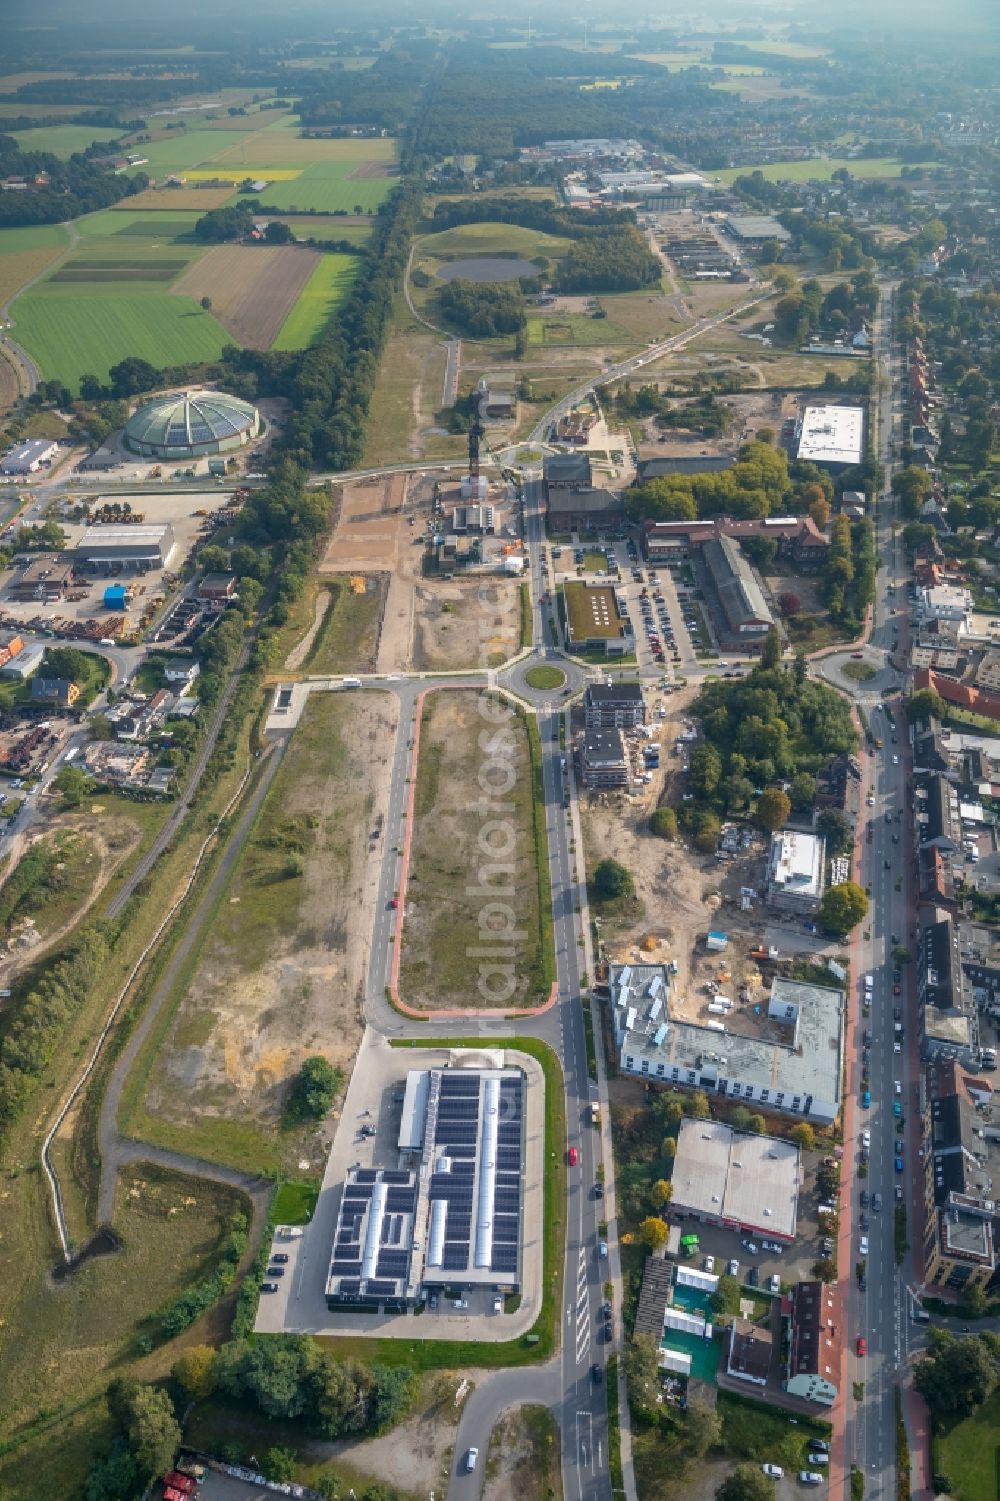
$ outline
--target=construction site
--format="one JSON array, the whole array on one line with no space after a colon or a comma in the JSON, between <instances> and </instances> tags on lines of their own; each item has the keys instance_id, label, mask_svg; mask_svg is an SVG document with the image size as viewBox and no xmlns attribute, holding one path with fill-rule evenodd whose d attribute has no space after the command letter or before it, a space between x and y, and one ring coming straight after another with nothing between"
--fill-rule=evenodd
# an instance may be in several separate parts
<instances>
[{"instance_id":1,"label":"construction site","mask_svg":"<svg viewBox=\"0 0 1000 1501\"><path fill-rule=\"evenodd\" d=\"M319 570L321 578L348 573L352 578L384 573L387 582L373 670L382 673L499 665L519 648L521 629L520 578L527 558L522 540L522 507L514 477L496 476L479 459L482 427L475 423L469 435L469 464L450 470L389 476L346 484L341 488L335 524Z\"/></svg>"}]
</instances>

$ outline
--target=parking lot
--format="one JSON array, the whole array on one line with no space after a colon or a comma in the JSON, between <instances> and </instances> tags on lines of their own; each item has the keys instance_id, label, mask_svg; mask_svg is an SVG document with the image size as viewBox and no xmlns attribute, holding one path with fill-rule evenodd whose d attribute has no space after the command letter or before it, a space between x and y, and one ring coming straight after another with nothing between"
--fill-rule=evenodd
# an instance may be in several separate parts
<instances>
[{"instance_id":1,"label":"parking lot","mask_svg":"<svg viewBox=\"0 0 1000 1501\"><path fill-rule=\"evenodd\" d=\"M672 680L675 674L685 672L696 665L696 657L689 630L685 623L674 580L667 570L652 571L644 567L636 543L630 539L615 544L612 555L621 575L620 592L626 602L636 639L636 653L640 666L659 668Z\"/></svg>"},{"instance_id":2,"label":"parking lot","mask_svg":"<svg viewBox=\"0 0 1000 1501\"><path fill-rule=\"evenodd\" d=\"M817 1214L816 1170L821 1159L820 1153L802 1153L803 1181L800 1187L795 1242L779 1251L766 1248L759 1236L702 1223L691 1217L682 1219L678 1213L670 1215L671 1221L681 1225L682 1234L697 1233L700 1242L697 1256L691 1264L701 1268L707 1255L714 1256L716 1274L726 1274L730 1260L735 1259L739 1262L739 1278L745 1285L754 1286L754 1281L747 1281L753 1267L756 1273L756 1286L761 1293L769 1291L769 1279L776 1275L785 1286L813 1278L812 1266L824 1256L823 1243L827 1233L820 1227ZM758 1248L754 1254L748 1251L744 1241L749 1241Z\"/></svg>"}]
</instances>

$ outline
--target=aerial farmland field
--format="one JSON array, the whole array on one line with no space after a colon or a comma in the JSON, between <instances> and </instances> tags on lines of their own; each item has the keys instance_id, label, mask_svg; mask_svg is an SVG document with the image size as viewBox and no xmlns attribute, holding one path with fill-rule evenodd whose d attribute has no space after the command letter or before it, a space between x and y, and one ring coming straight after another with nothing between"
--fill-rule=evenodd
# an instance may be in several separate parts
<instances>
[{"instance_id":1,"label":"aerial farmland field","mask_svg":"<svg viewBox=\"0 0 1000 1501\"><path fill-rule=\"evenodd\" d=\"M199 301L204 295L211 298L213 314L238 343L261 349L271 348L279 334L303 307L299 322L307 331L305 337L278 345L282 348L298 348L309 342L318 310L317 300L308 293L313 279L328 260L354 264L353 256L324 256L303 246L220 245L212 248L186 271L172 288L173 295L189 297Z\"/></svg>"},{"instance_id":2,"label":"aerial farmland field","mask_svg":"<svg viewBox=\"0 0 1000 1501\"><path fill-rule=\"evenodd\" d=\"M121 131L111 128L95 126L59 125L35 128L11 133L23 151L34 151L50 153L64 159L75 153L82 152L95 141L103 142L116 139L121 135Z\"/></svg>"},{"instance_id":3,"label":"aerial farmland field","mask_svg":"<svg viewBox=\"0 0 1000 1501\"><path fill-rule=\"evenodd\" d=\"M365 213L374 212L396 184L391 177L356 177L357 163L342 162L323 163L307 167L295 180L274 182L261 196L265 205L284 212L352 213L356 210ZM335 226L331 226L331 233L335 234Z\"/></svg>"},{"instance_id":4,"label":"aerial farmland field","mask_svg":"<svg viewBox=\"0 0 1000 1501\"><path fill-rule=\"evenodd\" d=\"M0 232L0 307L34 278L44 272L64 251L68 243L67 232L59 225L5 229Z\"/></svg>"},{"instance_id":5,"label":"aerial farmland field","mask_svg":"<svg viewBox=\"0 0 1000 1501\"><path fill-rule=\"evenodd\" d=\"M72 390L78 390L81 375L91 372L104 380L111 366L129 355L142 358L157 366L216 358L233 339L209 312L203 311L193 299L173 296L157 287L140 295L133 290L117 295L102 287L93 293L81 287L68 287L60 294L32 291L17 300L13 310L13 336L36 359L44 377L60 379Z\"/></svg>"},{"instance_id":6,"label":"aerial farmland field","mask_svg":"<svg viewBox=\"0 0 1000 1501\"><path fill-rule=\"evenodd\" d=\"M334 311L347 295L356 273L358 262L356 257L343 254L327 254L322 256L273 342L271 347L282 350L291 350L306 347L320 334Z\"/></svg>"}]
</instances>

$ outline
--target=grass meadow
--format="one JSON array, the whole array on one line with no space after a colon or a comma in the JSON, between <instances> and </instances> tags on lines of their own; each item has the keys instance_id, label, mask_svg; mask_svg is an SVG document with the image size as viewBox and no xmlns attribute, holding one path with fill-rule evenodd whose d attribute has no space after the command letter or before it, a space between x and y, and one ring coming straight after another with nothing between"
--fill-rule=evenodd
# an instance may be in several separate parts
<instances>
[{"instance_id":1,"label":"grass meadow","mask_svg":"<svg viewBox=\"0 0 1000 1501\"><path fill-rule=\"evenodd\" d=\"M351 178L357 163L332 161L307 166L295 180L273 181L261 195L262 201L268 206L283 212L353 213L356 209L363 213L375 212L395 185L396 180L388 177ZM331 234L337 233L333 224Z\"/></svg>"},{"instance_id":2,"label":"grass meadow","mask_svg":"<svg viewBox=\"0 0 1000 1501\"><path fill-rule=\"evenodd\" d=\"M78 391L81 376L89 371L105 381L111 366L127 356L137 356L159 366L216 358L232 339L210 313L203 311L193 299L174 297L155 285L142 294L130 286L125 294L69 287L59 296L33 291L18 300L14 309L14 336L36 360L45 376L62 380L72 391Z\"/></svg>"}]
</instances>

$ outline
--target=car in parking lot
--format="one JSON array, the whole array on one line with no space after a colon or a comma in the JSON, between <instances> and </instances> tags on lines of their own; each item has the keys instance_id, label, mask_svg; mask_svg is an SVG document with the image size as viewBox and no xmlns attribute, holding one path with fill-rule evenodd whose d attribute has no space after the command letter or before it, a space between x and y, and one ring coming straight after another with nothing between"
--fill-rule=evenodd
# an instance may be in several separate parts
<instances>
[{"instance_id":1,"label":"car in parking lot","mask_svg":"<svg viewBox=\"0 0 1000 1501\"><path fill-rule=\"evenodd\" d=\"M703 1268L706 1273L714 1273L715 1259L713 1255L710 1254L705 1256L703 1264Z\"/></svg>"},{"instance_id":2,"label":"car in parking lot","mask_svg":"<svg viewBox=\"0 0 1000 1501\"><path fill-rule=\"evenodd\" d=\"M813 1471L805 1470L801 1470L798 1475L799 1483L806 1485L813 1486L821 1484L823 1479L822 1475Z\"/></svg>"},{"instance_id":3,"label":"car in parking lot","mask_svg":"<svg viewBox=\"0 0 1000 1501\"><path fill-rule=\"evenodd\" d=\"M727 1267L727 1275L734 1277L738 1276L740 1268L740 1264L738 1260L734 1258L729 1260Z\"/></svg>"},{"instance_id":4,"label":"car in parking lot","mask_svg":"<svg viewBox=\"0 0 1000 1501\"><path fill-rule=\"evenodd\" d=\"M777 1254L781 1254L784 1249L782 1244L774 1240L761 1238L760 1245L764 1249Z\"/></svg>"},{"instance_id":5,"label":"car in parking lot","mask_svg":"<svg viewBox=\"0 0 1000 1501\"><path fill-rule=\"evenodd\" d=\"M758 1269L755 1265L751 1265L747 1271L745 1279L746 1285L752 1288L757 1288L759 1284L759 1273Z\"/></svg>"},{"instance_id":6,"label":"car in parking lot","mask_svg":"<svg viewBox=\"0 0 1000 1501\"><path fill-rule=\"evenodd\" d=\"M810 1452L807 1457L808 1463L811 1465L824 1466L829 1464L829 1455L825 1453L814 1452Z\"/></svg>"},{"instance_id":7,"label":"car in parking lot","mask_svg":"<svg viewBox=\"0 0 1000 1501\"><path fill-rule=\"evenodd\" d=\"M827 1442L814 1438L810 1438L809 1443L810 1450L816 1452L823 1454L828 1454L831 1448Z\"/></svg>"},{"instance_id":8,"label":"car in parking lot","mask_svg":"<svg viewBox=\"0 0 1000 1501\"><path fill-rule=\"evenodd\" d=\"M754 1255L758 1254L759 1249L756 1243L749 1238L741 1238L741 1245L746 1249L749 1254Z\"/></svg>"},{"instance_id":9,"label":"car in parking lot","mask_svg":"<svg viewBox=\"0 0 1000 1501\"><path fill-rule=\"evenodd\" d=\"M267 1294L277 1293L279 1290L279 1284L276 1282L263 1282L261 1285L261 1292Z\"/></svg>"},{"instance_id":10,"label":"car in parking lot","mask_svg":"<svg viewBox=\"0 0 1000 1501\"><path fill-rule=\"evenodd\" d=\"M276 1252L271 1255L270 1261L275 1264L282 1265L289 1263L289 1257L288 1253Z\"/></svg>"},{"instance_id":11,"label":"car in parking lot","mask_svg":"<svg viewBox=\"0 0 1000 1501\"><path fill-rule=\"evenodd\" d=\"M763 1473L767 1476L774 1479L779 1479L784 1478L784 1470L779 1466L769 1463L764 1463L761 1467Z\"/></svg>"}]
</instances>

